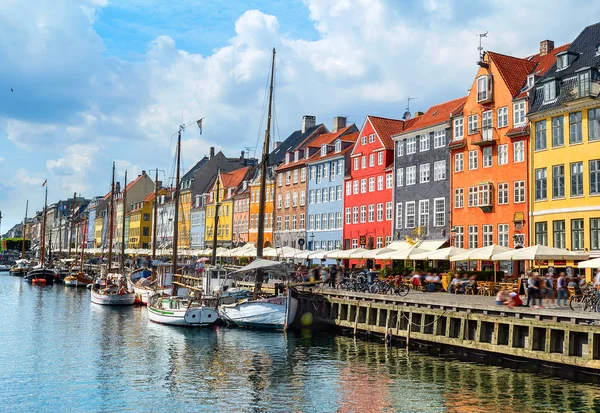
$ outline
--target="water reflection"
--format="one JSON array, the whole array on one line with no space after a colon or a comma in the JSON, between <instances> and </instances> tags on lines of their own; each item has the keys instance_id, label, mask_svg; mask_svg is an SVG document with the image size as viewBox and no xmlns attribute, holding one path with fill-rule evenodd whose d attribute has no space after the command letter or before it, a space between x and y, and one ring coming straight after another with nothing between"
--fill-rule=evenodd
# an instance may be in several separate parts
<instances>
[{"instance_id":1,"label":"water reflection","mask_svg":"<svg viewBox=\"0 0 600 413\"><path fill-rule=\"evenodd\" d=\"M489 412L600 411L597 387L510 370L440 359L351 338L312 334L308 332L284 335L278 332L256 332L239 329L181 329L149 323L144 308L114 308L90 305L88 291L57 286L42 288L31 286L14 277L0 277L0 310L5 315L0 324L3 349L0 355L0 398L15 411L99 411L244 412Z\"/></svg>"}]
</instances>

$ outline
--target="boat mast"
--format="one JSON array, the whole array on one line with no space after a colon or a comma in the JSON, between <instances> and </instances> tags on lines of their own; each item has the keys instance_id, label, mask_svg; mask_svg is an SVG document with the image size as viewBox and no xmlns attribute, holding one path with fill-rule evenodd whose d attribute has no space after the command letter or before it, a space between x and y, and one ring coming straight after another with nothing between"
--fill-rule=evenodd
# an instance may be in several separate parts
<instances>
[{"instance_id":1,"label":"boat mast","mask_svg":"<svg viewBox=\"0 0 600 413\"><path fill-rule=\"evenodd\" d=\"M112 253L113 241L114 209L115 184L115 162L113 161L112 173L111 192L110 204L109 213L109 240L108 263L108 272L110 273L112 266Z\"/></svg>"},{"instance_id":2,"label":"boat mast","mask_svg":"<svg viewBox=\"0 0 600 413\"><path fill-rule=\"evenodd\" d=\"M63 209L63 205L64 205L60 199L57 208L57 212L59 216L59 232L58 236L59 258L60 259L62 252L62 223Z\"/></svg>"},{"instance_id":3,"label":"boat mast","mask_svg":"<svg viewBox=\"0 0 600 413\"><path fill-rule=\"evenodd\" d=\"M81 233L82 231L81 238L82 242L81 243L80 265L80 273L83 274L84 272L84 253L86 241L86 237L84 235L84 226L81 226ZM83 220L83 225L87 226L89 230L89 214L87 218Z\"/></svg>"},{"instance_id":4,"label":"boat mast","mask_svg":"<svg viewBox=\"0 0 600 413\"><path fill-rule=\"evenodd\" d=\"M266 188L267 172L270 143L270 135L272 111L273 85L274 81L275 56L276 52L274 47L272 53L271 75L269 93L268 113L263 150L261 166L261 178L259 198L259 211L258 224L257 247L257 259L262 259L263 255L264 233L264 224ZM262 277L262 273L260 273L261 279Z\"/></svg>"},{"instance_id":5,"label":"boat mast","mask_svg":"<svg viewBox=\"0 0 600 413\"><path fill-rule=\"evenodd\" d=\"M25 239L27 222L28 208L28 199L26 202L26 208L24 221L22 235L23 239L22 240L22 254L21 258L24 259L25 257Z\"/></svg>"},{"instance_id":6,"label":"boat mast","mask_svg":"<svg viewBox=\"0 0 600 413\"><path fill-rule=\"evenodd\" d=\"M219 216L219 203L220 181L220 168L217 168L216 181L215 209L215 214L213 228L212 254L212 263L215 267L217 263L216 261L217 257L216 253L217 245L217 231Z\"/></svg>"},{"instance_id":7,"label":"boat mast","mask_svg":"<svg viewBox=\"0 0 600 413\"><path fill-rule=\"evenodd\" d=\"M178 227L179 205L180 179L180 167L181 145L181 132L184 128L184 125L180 125L178 133L177 145L176 154L176 181L174 197L174 221L172 250L172 274L174 278L177 270L177 258L178 236ZM173 295L176 295L177 288L175 283L173 286Z\"/></svg>"},{"instance_id":8,"label":"boat mast","mask_svg":"<svg viewBox=\"0 0 600 413\"><path fill-rule=\"evenodd\" d=\"M42 226L42 235L41 246L40 250L41 264L42 268L44 267L45 257L45 246L46 230L47 208L47 183L45 180L44 184L45 188L45 199L43 215Z\"/></svg>"},{"instance_id":9,"label":"boat mast","mask_svg":"<svg viewBox=\"0 0 600 413\"><path fill-rule=\"evenodd\" d=\"M155 172L154 191L154 201L153 220L153 224L152 247L152 260L155 261L156 259L156 251L157 229L157 217L158 195L158 168Z\"/></svg>"},{"instance_id":10,"label":"boat mast","mask_svg":"<svg viewBox=\"0 0 600 413\"><path fill-rule=\"evenodd\" d=\"M125 222L126 214L127 180L127 170L125 170L124 181L123 197L122 201L123 205L122 222L121 247L121 268L123 272L125 268L124 266L125 244Z\"/></svg>"},{"instance_id":11,"label":"boat mast","mask_svg":"<svg viewBox=\"0 0 600 413\"><path fill-rule=\"evenodd\" d=\"M74 228L74 222L75 206L76 192L74 192L73 199L71 206L72 213L71 216L71 223L69 235L68 244L68 254L67 256L69 257L71 253L71 241Z\"/></svg>"}]
</instances>

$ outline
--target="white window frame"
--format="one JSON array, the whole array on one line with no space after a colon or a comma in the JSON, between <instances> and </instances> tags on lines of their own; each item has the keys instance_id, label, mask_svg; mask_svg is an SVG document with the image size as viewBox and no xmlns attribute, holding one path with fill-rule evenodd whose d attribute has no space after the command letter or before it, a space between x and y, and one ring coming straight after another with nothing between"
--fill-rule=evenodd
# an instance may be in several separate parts
<instances>
[{"instance_id":1,"label":"white window frame","mask_svg":"<svg viewBox=\"0 0 600 413\"><path fill-rule=\"evenodd\" d=\"M446 144L445 140L446 136L446 131L444 130L434 131L434 149L443 148Z\"/></svg>"},{"instance_id":2,"label":"white window frame","mask_svg":"<svg viewBox=\"0 0 600 413\"><path fill-rule=\"evenodd\" d=\"M404 184L404 169L402 168L398 168L396 171L396 181L397 187L402 187Z\"/></svg>"},{"instance_id":3,"label":"white window frame","mask_svg":"<svg viewBox=\"0 0 600 413\"><path fill-rule=\"evenodd\" d=\"M444 227L446 222L445 217L446 217L445 206L445 198L434 198L434 220L433 227Z\"/></svg>"},{"instance_id":4,"label":"white window frame","mask_svg":"<svg viewBox=\"0 0 600 413\"><path fill-rule=\"evenodd\" d=\"M508 164L508 144L504 144L502 145L498 145L498 151L497 155L498 159L497 160L498 165L504 165Z\"/></svg>"},{"instance_id":5,"label":"white window frame","mask_svg":"<svg viewBox=\"0 0 600 413\"><path fill-rule=\"evenodd\" d=\"M477 170L478 168L478 150L470 150L468 153L469 162L468 169L471 170Z\"/></svg>"},{"instance_id":6,"label":"white window frame","mask_svg":"<svg viewBox=\"0 0 600 413\"><path fill-rule=\"evenodd\" d=\"M423 133L425 134L420 135L419 144L419 151L422 152L428 151L430 148L430 137L428 133Z\"/></svg>"},{"instance_id":7,"label":"white window frame","mask_svg":"<svg viewBox=\"0 0 600 413\"><path fill-rule=\"evenodd\" d=\"M453 140L460 140L464 138L464 117L460 117L453 120Z\"/></svg>"},{"instance_id":8,"label":"white window frame","mask_svg":"<svg viewBox=\"0 0 600 413\"><path fill-rule=\"evenodd\" d=\"M454 195L454 208L456 209L460 208L464 208L464 188L455 188Z\"/></svg>"},{"instance_id":9,"label":"white window frame","mask_svg":"<svg viewBox=\"0 0 600 413\"><path fill-rule=\"evenodd\" d=\"M508 126L508 106L504 106L497 109L497 126L498 128L502 128Z\"/></svg>"},{"instance_id":10,"label":"white window frame","mask_svg":"<svg viewBox=\"0 0 600 413\"><path fill-rule=\"evenodd\" d=\"M416 183L416 166L410 166L406 168L406 186L415 185Z\"/></svg>"},{"instance_id":11,"label":"white window frame","mask_svg":"<svg viewBox=\"0 0 600 413\"><path fill-rule=\"evenodd\" d=\"M454 172L463 172L464 170L464 153L462 152L460 153L456 153L454 157Z\"/></svg>"},{"instance_id":12,"label":"white window frame","mask_svg":"<svg viewBox=\"0 0 600 413\"><path fill-rule=\"evenodd\" d=\"M526 107L525 100L520 100L513 103L513 124L516 128L516 126L521 126L526 124Z\"/></svg>"},{"instance_id":13,"label":"white window frame","mask_svg":"<svg viewBox=\"0 0 600 413\"><path fill-rule=\"evenodd\" d=\"M393 188L393 174L391 173L387 173L386 176L386 189L390 189Z\"/></svg>"},{"instance_id":14,"label":"white window frame","mask_svg":"<svg viewBox=\"0 0 600 413\"><path fill-rule=\"evenodd\" d=\"M525 191L525 183L524 179L519 181L514 181L513 184L513 201L515 204L520 203L524 203L525 201L526 196Z\"/></svg>"},{"instance_id":15,"label":"white window frame","mask_svg":"<svg viewBox=\"0 0 600 413\"><path fill-rule=\"evenodd\" d=\"M430 167L430 163L425 163L427 164L421 164L419 167L419 183L429 183L430 181L431 172Z\"/></svg>"},{"instance_id":16,"label":"white window frame","mask_svg":"<svg viewBox=\"0 0 600 413\"><path fill-rule=\"evenodd\" d=\"M408 155L416 153L417 145L416 141L416 137L408 137L406 141L406 154Z\"/></svg>"},{"instance_id":17,"label":"white window frame","mask_svg":"<svg viewBox=\"0 0 600 413\"><path fill-rule=\"evenodd\" d=\"M498 195L497 200L498 205L505 205L509 204L509 184L507 183L500 183L499 182L497 191Z\"/></svg>"},{"instance_id":18,"label":"white window frame","mask_svg":"<svg viewBox=\"0 0 600 413\"><path fill-rule=\"evenodd\" d=\"M403 206L402 202L398 202L397 204L396 202L396 229L402 229L403 219L402 220L403 214Z\"/></svg>"},{"instance_id":19,"label":"white window frame","mask_svg":"<svg viewBox=\"0 0 600 413\"><path fill-rule=\"evenodd\" d=\"M478 114L473 114L468 116L467 120L467 124L468 126L467 131L468 135L471 135L477 133L479 128L478 121L479 123L479 118Z\"/></svg>"},{"instance_id":20,"label":"white window frame","mask_svg":"<svg viewBox=\"0 0 600 413\"><path fill-rule=\"evenodd\" d=\"M513 142L513 163L517 163L524 162L525 160L525 141L521 140L522 141L517 141Z\"/></svg>"},{"instance_id":21,"label":"white window frame","mask_svg":"<svg viewBox=\"0 0 600 413\"><path fill-rule=\"evenodd\" d=\"M445 180L446 178L446 160L440 160L434 162L434 181L438 181Z\"/></svg>"},{"instance_id":22,"label":"white window frame","mask_svg":"<svg viewBox=\"0 0 600 413\"><path fill-rule=\"evenodd\" d=\"M483 168L489 168L493 166L493 151L492 147L488 146L489 147L484 147L482 153L482 163Z\"/></svg>"}]
</instances>

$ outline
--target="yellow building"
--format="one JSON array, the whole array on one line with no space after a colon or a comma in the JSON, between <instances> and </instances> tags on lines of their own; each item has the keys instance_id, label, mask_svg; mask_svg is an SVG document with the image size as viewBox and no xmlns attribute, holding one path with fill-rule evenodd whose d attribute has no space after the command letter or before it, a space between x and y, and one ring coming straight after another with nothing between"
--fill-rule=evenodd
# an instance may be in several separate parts
<instances>
[{"instance_id":1,"label":"yellow building","mask_svg":"<svg viewBox=\"0 0 600 413\"><path fill-rule=\"evenodd\" d=\"M531 244L542 244L574 251L589 251L591 256L600 256L600 80L597 57L600 52L597 39L600 35L600 24L586 28L566 50L556 54L556 65L549 70L546 75L536 80L530 95L530 111L528 116L531 123L530 168L530 230ZM558 267L574 265L567 262L553 265Z\"/></svg>"},{"instance_id":2,"label":"yellow building","mask_svg":"<svg viewBox=\"0 0 600 413\"><path fill-rule=\"evenodd\" d=\"M205 245L212 247L215 222L216 210L216 201L219 205L219 211L218 224L216 229L217 233L217 242L218 246L227 247L231 247L233 243L233 232L234 196L241 187L242 182L247 178L251 171L251 167L244 167L228 173L219 173L210 191L210 198L206 205L205 234ZM217 185L219 190L217 195Z\"/></svg>"},{"instance_id":3,"label":"yellow building","mask_svg":"<svg viewBox=\"0 0 600 413\"><path fill-rule=\"evenodd\" d=\"M153 205L154 193L150 193L143 201L135 203L129 215L129 234L128 247L134 249L146 249L150 247L150 243L152 239L152 207Z\"/></svg>"},{"instance_id":4,"label":"yellow building","mask_svg":"<svg viewBox=\"0 0 600 413\"><path fill-rule=\"evenodd\" d=\"M100 216L94 219L94 238L95 244L98 248L102 248L102 235L104 224L104 216Z\"/></svg>"},{"instance_id":5,"label":"yellow building","mask_svg":"<svg viewBox=\"0 0 600 413\"><path fill-rule=\"evenodd\" d=\"M187 249L190 247L190 239L191 217L191 208L192 204L191 201L192 193L191 188L180 190L180 198L178 222L178 248Z\"/></svg>"}]
</instances>

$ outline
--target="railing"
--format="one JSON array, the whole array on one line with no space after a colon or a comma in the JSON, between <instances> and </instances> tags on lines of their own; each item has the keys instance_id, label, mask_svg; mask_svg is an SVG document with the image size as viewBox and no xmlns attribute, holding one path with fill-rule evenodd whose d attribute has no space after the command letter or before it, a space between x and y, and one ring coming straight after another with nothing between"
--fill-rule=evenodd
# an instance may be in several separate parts
<instances>
[{"instance_id":1,"label":"railing","mask_svg":"<svg viewBox=\"0 0 600 413\"><path fill-rule=\"evenodd\" d=\"M561 96L563 101L567 102L589 97L597 97L600 93L600 81L587 79L580 81L580 78L573 78L562 82L561 89Z\"/></svg>"},{"instance_id":2,"label":"railing","mask_svg":"<svg viewBox=\"0 0 600 413\"><path fill-rule=\"evenodd\" d=\"M472 136L471 140L471 144L479 146L485 146L496 145L499 139L498 133L496 129L492 127L487 127L485 128L480 128L476 134Z\"/></svg>"}]
</instances>

